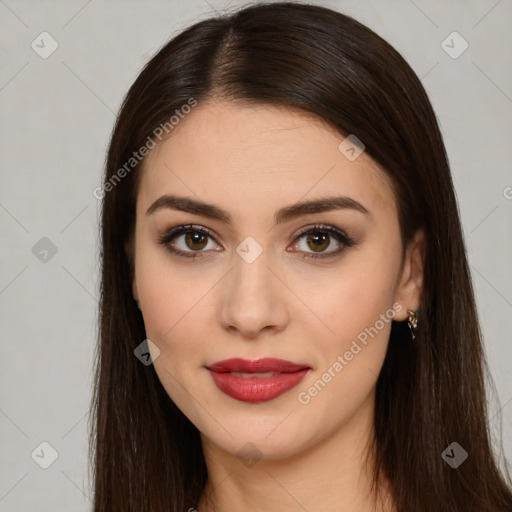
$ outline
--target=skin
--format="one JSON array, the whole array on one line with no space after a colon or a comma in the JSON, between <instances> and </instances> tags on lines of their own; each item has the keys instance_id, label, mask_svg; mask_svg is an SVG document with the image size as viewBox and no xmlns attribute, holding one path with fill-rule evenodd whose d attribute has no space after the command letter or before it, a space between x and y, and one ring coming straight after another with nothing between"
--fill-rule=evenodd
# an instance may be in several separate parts
<instances>
[{"instance_id":1,"label":"skin","mask_svg":"<svg viewBox=\"0 0 512 512\"><path fill-rule=\"evenodd\" d=\"M404 261L395 200L388 177L364 152L354 162L346 158L337 147L345 137L316 117L288 108L243 105L216 100L200 103L145 160L136 206L134 297L142 310L147 336L161 352L154 360L154 369L169 396L200 431L209 477L198 511L263 510L371 511L369 487L370 467L365 464L371 434L376 383L386 353L391 326L391 320L306 404L298 402L298 393L307 391L351 346L358 335L391 309L394 321L407 321L407 309L418 309L421 297L425 246L424 232L419 231L407 248ZM231 357L255 358L276 357L312 367L301 384L272 401L248 404L228 397L215 386L206 365ZM350 209L308 214L277 225L272 217L278 208L336 193L356 199L368 209L372 218ZM297 239L298 229L319 224L337 227L355 240L355 245L330 258L308 259L304 255L315 254L315 244L307 242L307 234ZM220 206L234 217L231 226L204 216L165 208L148 215L145 210L164 193L189 197ZM182 233L171 242L184 252L202 251L203 256L193 259L171 254L157 239L171 228L189 223L210 229L216 237L187 243ZM248 264L235 250L248 235L256 239L263 251L256 260ZM331 235L321 251L334 253L342 245ZM383 488L384 501L376 510L394 510L390 494ZM240 455L253 454L250 463Z\"/></svg>"}]
</instances>

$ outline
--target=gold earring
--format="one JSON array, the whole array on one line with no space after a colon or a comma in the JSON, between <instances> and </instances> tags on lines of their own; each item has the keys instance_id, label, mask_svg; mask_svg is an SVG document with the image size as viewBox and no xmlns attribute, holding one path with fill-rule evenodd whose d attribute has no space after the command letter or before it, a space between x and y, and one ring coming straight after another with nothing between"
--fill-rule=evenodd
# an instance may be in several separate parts
<instances>
[{"instance_id":1,"label":"gold earring","mask_svg":"<svg viewBox=\"0 0 512 512\"><path fill-rule=\"evenodd\" d=\"M418 323L418 320L415 311L408 309L407 311L409 315L408 320L408 327L410 328L411 334L413 341L415 338L415 332L414 332L417 327Z\"/></svg>"}]
</instances>

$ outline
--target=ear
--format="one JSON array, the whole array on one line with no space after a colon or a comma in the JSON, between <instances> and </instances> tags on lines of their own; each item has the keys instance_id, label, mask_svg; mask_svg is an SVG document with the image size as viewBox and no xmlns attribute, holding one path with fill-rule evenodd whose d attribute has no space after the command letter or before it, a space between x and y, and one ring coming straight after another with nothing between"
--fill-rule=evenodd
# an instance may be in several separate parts
<instances>
[{"instance_id":1,"label":"ear","mask_svg":"<svg viewBox=\"0 0 512 512\"><path fill-rule=\"evenodd\" d=\"M426 253L426 236L423 229L419 229L415 234L407 246L401 273L399 277L395 291L394 302L399 302L403 307L401 311L396 313L396 320L401 321L408 318L407 309L416 310L420 307L424 278L424 272Z\"/></svg>"}]
</instances>

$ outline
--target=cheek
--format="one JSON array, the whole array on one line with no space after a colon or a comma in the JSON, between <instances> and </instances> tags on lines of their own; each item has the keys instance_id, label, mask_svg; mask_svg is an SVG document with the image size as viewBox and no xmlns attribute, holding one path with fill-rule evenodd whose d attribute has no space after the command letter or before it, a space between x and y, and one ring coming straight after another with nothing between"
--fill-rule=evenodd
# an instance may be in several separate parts
<instances>
[{"instance_id":1,"label":"cheek","mask_svg":"<svg viewBox=\"0 0 512 512\"><path fill-rule=\"evenodd\" d=\"M161 261L157 258L150 258L140 252L137 285L143 308L143 316L147 337L159 348L159 355L154 361L153 365L159 379L170 398L176 403L181 410L190 411L190 397L184 387L186 380L184 373L190 365L199 366L204 355L204 337L199 332L203 325L199 320L201 316L201 299L209 287L204 284L194 283L190 276L176 268L171 272L169 262ZM201 417L196 410L195 417Z\"/></svg>"},{"instance_id":2,"label":"cheek","mask_svg":"<svg viewBox=\"0 0 512 512\"><path fill-rule=\"evenodd\" d=\"M385 314L388 309L392 307L393 299L393 273L390 268L378 267L374 266L372 270L362 271L352 268L348 268L340 273L339 277L329 278L321 293L313 303L325 320L325 324L331 329L333 338L337 339L355 336L366 328L375 324L379 319L381 314Z\"/></svg>"},{"instance_id":3,"label":"cheek","mask_svg":"<svg viewBox=\"0 0 512 512\"><path fill-rule=\"evenodd\" d=\"M317 280L316 293L310 294L308 303L327 328L323 328L315 316L310 322L308 329L313 330L313 323L327 334L317 337L318 370L321 374L329 369L341 377L335 379L338 384L351 389L366 381L370 386L380 371L386 353L392 322L396 312L393 308L394 285L399 263L399 253L395 250L374 248L350 255L337 270L324 279ZM342 356L343 370L337 372L332 367L338 361L338 356Z\"/></svg>"},{"instance_id":4,"label":"cheek","mask_svg":"<svg viewBox=\"0 0 512 512\"><path fill-rule=\"evenodd\" d=\"M382 277L388 275L382 272L370 271L359 274L353 274L330 285L323 297L323 310L321 301L316 301L319 313L332 332L326 336L318 337L313 353L316 357L315 371L299 390L298 402L306 405L311 403L321 421L328 425L350 418L367 400L374 388L386 355L391 327L395 312L392 307L392 280ZM312 329L316 319L311 321L308 329Z\"/></svg>"},{"instance_id":5,"label":"cheek","mask_svg":"<svg viewBox=\"0 0 512 512\"><path fill-rule=\"evenodd\" d=\"M152 339L159 345L168 345L167 340L171 339L188 321L205 292L205 286L197 282L190 274L180 271L179 267L170 265L168 256L164 250L145 247L140 246L137 254L135 271L136 275L137 289L142 306L147 338Z\"/></svg>"}]
</instances>

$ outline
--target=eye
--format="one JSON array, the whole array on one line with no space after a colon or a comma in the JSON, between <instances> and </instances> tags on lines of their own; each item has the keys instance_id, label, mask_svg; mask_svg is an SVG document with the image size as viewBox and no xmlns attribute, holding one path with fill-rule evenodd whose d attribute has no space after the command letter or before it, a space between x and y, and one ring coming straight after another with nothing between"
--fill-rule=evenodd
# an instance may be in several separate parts
<instances>
[{"instance_id":1,"label":"eye","mask_svg":"<svg viewBox=\"0 0 512 512\"><path fill-rule=\"evenodd\" d=\"M333 226L323 225L314 225L316 226L302 229L294 239L299 241L294 247L301 245L298 252L303 252L305 258L326 258L336 256L346 249L355 245L355 241L342 231ZM192 225L184 225L175 227L159 238L158 242L166 247L167 250L173 254L189 258L202 257L204 252L203 249L208 249L209 239L215 240L214 234L204 227ZM339 246L336 250L324 251L334 245L332 239ZM214 243L210 249L217 250ZM312 249L312 254L307 250ZM296 252L295 250L288 252Z\"/></svg>"},{"instance_id":2,"label":"eye","mask_svg":"<svg viewBox=\"0 0 512 512\"><path fill-rule=\"evenodd\" d=\"M304 258L326 258L336 256L346 249L355 245L355 241L345 233L333 226L323 225L316 225L312 227L305 228L298 233L296 240L300 241L296 244L301 252L305 253ZM339 245L337 249L326 252L325 250L336 244ZM308 253L308 249L312 249L312 253ZM332 238L337 242L333 245Z\"/></svg>"},{"instance_id":3,"label":"eye","mask_svg":"<svg viewBox=\"0 0 512 512\"><path fill-rule=\"evenodd\" d=\"M190 258L198 257L202 256L202 249L208 248L209 238L214 239L213 234L205 228L199 226L189 225L183 225L172 229L158 239L159 243L165 246L171 253ZM179 241L171 243L175 239Z\"/></svg>"}]
</instances>

